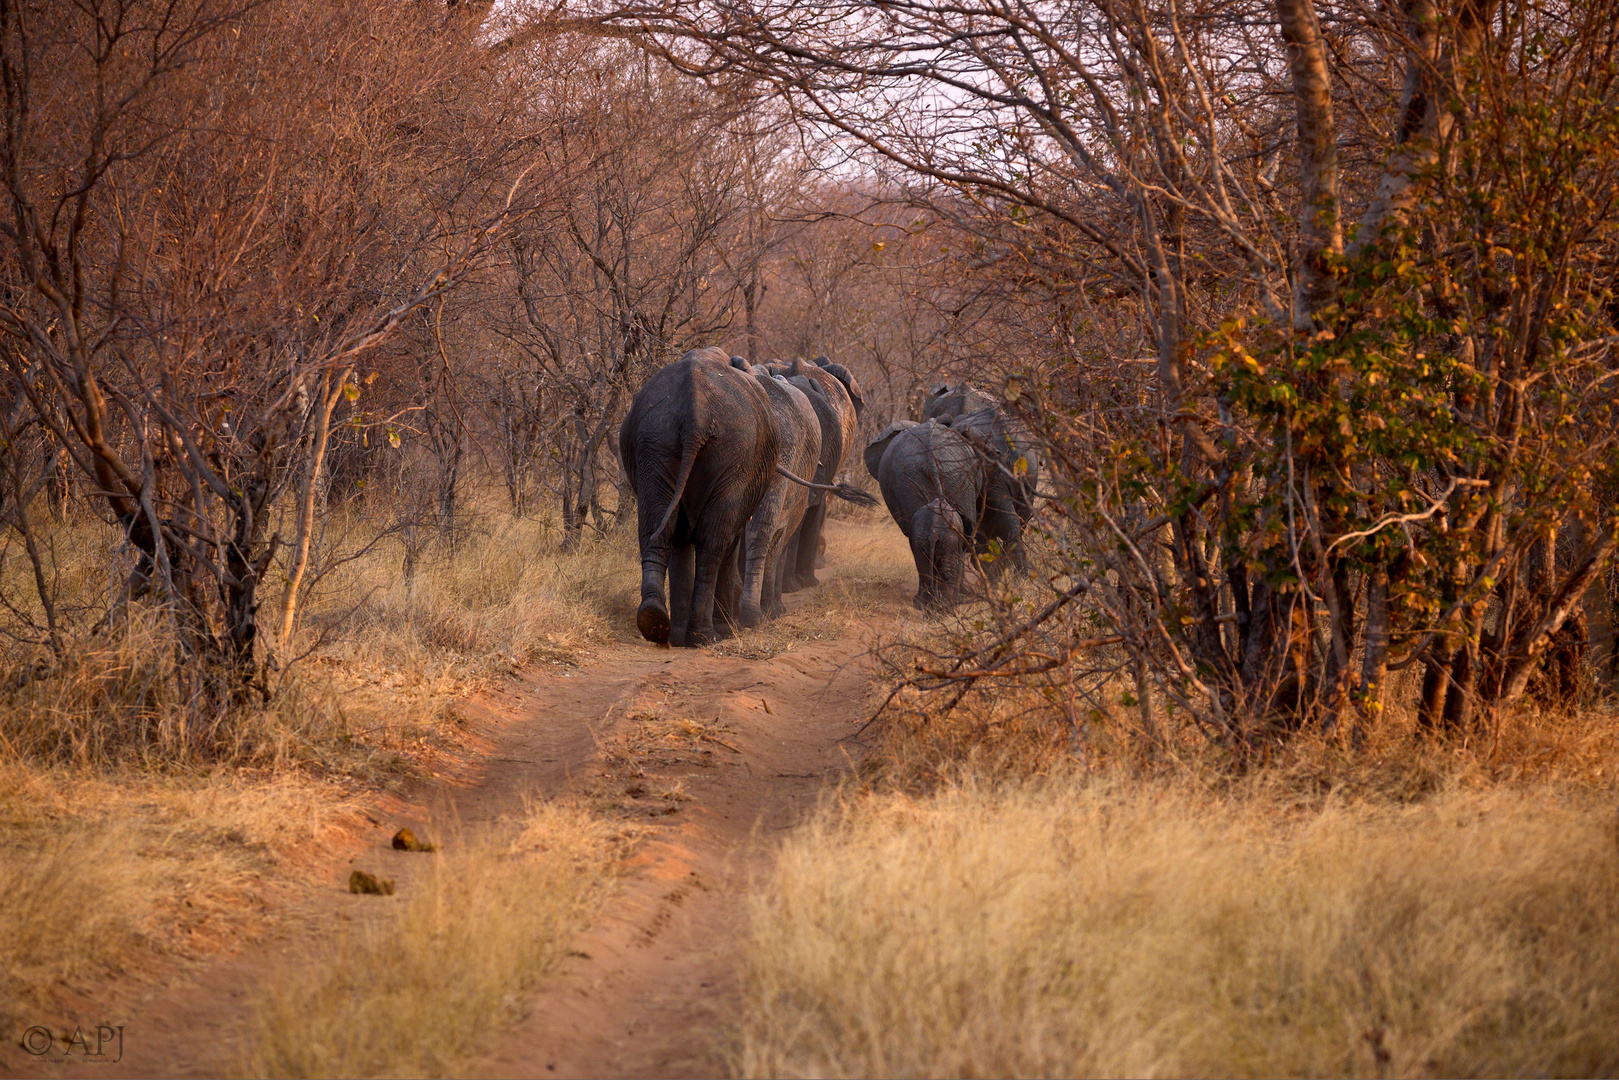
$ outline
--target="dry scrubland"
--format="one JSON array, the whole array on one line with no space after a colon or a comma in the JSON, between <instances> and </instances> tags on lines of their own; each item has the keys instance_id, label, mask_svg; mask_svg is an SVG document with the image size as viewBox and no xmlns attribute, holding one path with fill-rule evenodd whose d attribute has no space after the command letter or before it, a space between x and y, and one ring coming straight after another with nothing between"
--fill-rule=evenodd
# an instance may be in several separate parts
<instances>
[{"instance_id":1,"label":"dry scrubland","mask_svg":"<svg viewBox=\"0 0 1619 1080\"><path fill-rule=\"evenodd\" d=\"M778 867L756 894L736 1060L745 1075L1605 1074L1619 1067L1619 821L1612 792L1619 724L1601 702L1570 718L1524 710L1471 744L1424 739L1409 718L1392 714L1361 753L1303 738L1241 775L1195 744L1146 750L1132 733L1098 719L1076 743L1041 699L1003 693L970 699L949 719L909 708L873 730L863 766L782 849ZM162 973L256 933L278 894L331 871L322 860L378 794L465 752L456 701L521 664L570 664L631 635L637 578L632 540L622 534L563 555L547 526L484 509L452 547L435 547L407 583L394 537L324 579L305 632L309 654L275 705L210 733L176 724L179 708L149 693L165 655L162 625L140 614L71 657L73 677L8 683L0 715L8 762L0 778L0 967L0 1010L8 1024L44 1010L88 1012L145 991L131 971ZM561 954L604 897L630 837L608 805L543 803L472 836L448 827L446 847L317 964L265 989L236 1066L244 1075L455 1075L471 1068L476 1036ZM713 648L761 662L873 619L877 584L915 581L885 516L838 514L827 584L782 619ZM61 580L89 592L107 583L72 576L106 535L81 522L55 536ZM874 627L891 642L939 632L934 624L908 620ZM957 614L960 635L989 613L968 605ZM335 516L328 529L363 534L364 520Z\"/></svg>"},{"instance_id":2,"label":"dry scrubland","mask_svg":"<svg viewBox=\"0 0 1619 1080\"><path fill-rule=\"evenodd\" d=\"M1126 709L1096 711L1075 731L1049 694L998 689L971 694L946 718L909 690L870 736L872 753L810 823L784 842L777 868L755 896L738 1063L744 1076L1395 1075L1613 1075L1619 1060L1619 801L1615 795L1619 721L1592 654L1584 707L1570 715L1526 703L1466 739L1429 736L1409 713L1391 709L1358 749L1310 734L1264 739L1265 753L1245 768L1194 736L1148 745ZM976 604L910 641L964 640L996 616Z\"/></svg>"},{"instance_id":3,"label":"dry scrubland","mask_svg":"<svg viewBox=\"0 0 1619 1080\"><path fill-rule=\"evenodd\" d=\"M509 1008L513 994L537 980L562 956L571 937L592 915L610 883L603 870L624 840L611 824L583 809L542 804L479 837L457 837L411 887L393 899L378 922L339 942L330 961L300 970L266 992L240 1067L243 1076L312 1077L463 1075L479 1050L486 1051L491 1022Z\"/></svg>"},{"instance_id":4,"label":"dry scrubland","mask_svg":"<svg viewBox=\"0 0 1619 1080\"><path fill-rule=\"evenodd\" d=\"M212 954L262 930L262 914L290 889L331 876L323 858L363 826L362 812L377 796L466 752L457 701L525 662L570 663L612 638L635 589L633 538L613 537L562 555L554 528L481 506L469 515L457 545L430 548L412 582L401 577L402 539L389 536L321 581L302 636L308 656L287 675L272 705L219 718L212 727L186 721L182 703L163 698L162 666L175 662L163 624L151 612L132 611L109 630L81 637L55 676L0 685L0 924L13 928L0 947L0 1023L63 1012L99 1023L107 1009L122 1010L178 964ZM556 845L601 853L593 875L573 869L551 881L557 911L525 914L516 933L561 933L610 875L610 852L575 840L582 825L560 812L534 816L524 844L554 826ZM72 522L51 536L52 567L67 605L109 587L104 574L84 571L105 558L110 531L94 520ZM356 538L376 531L358 511L334 513L327 523L329 561L360 551ZM517 893L483 889L458 899L478 919L517 904ZM335 1042L328 1070L341 1073L359 1050ZM479 880L494 880L496 863L478 855ZM260 1059L266 1068L287 1058L270 1044ZM553 946L544 934L532 946L542 953ZM302 1059L281 1069L320 1068Z\"/></svg>"},{"instance_id":5,"label":"dry scrubland","mask_svg":"<svg viewBox=\"0 0 1619 1080\"><path fill-rule=\"evenodd\" d=\"M748 1076L1291 1075L1612 1075L1619 1061L1619 859L1612 802L1545 791L1447 791L1413 805L1330 805L1291 811L1277 799L1214 796L1184 786L1050 780L996 791L965 784L922 799L895 795L843 802L786 844L772 885L756 903L742 1062Z\"/></svg>"},{"instance_id":6,"label":"dry scrubland","mask_svg":"<svg viewBox=\"0 0 1619 1080\"><path fill-rule=\"evenodd\" d=\"M776 871L755 900L739 1061L745 1076L1258 1075L1613 1075L1619 1057L1619 823L1611 773L1619 751L1619 721L1605 702L1568 717L1525 709L1470 744L1423 737L1410 717L1390 715L1363 752L1304 736L1243 775L1200 746L1161 747L1149 756L1130 733L1097 725L1076 745L1032 696L993 693L946 719L914 712L892 720L860 774L784 845Z\"/></svg>"},{"instance_id":7,"label":"dry scrubland","mask_svg":"<svg viewBox=\"0 0 1619 1080\"><path fill-rule=\"evenodd\" d=\"M161 621L135 610L112 630L82 638L56 676L0 685L0 924L12 928L0 946L0 1022L9 1027L41 1015L96 1022L126 1009L171 973L261 933L266 912L310 882L330 885L329 854L361 829L378 796L467 753L457 702L524 664L572 665L613 642L632 640L639 577L633 535L622 532L563 554L557 531L543 520L512 518L492 499L467 513L458 543L430 548L412 581L402 578L403 537L387 537L362 554L356 540L376 531L358 510L333 514L327 523L328 561L359 553L323 578L306 618L302 647L309 650L269 707L230 716L212 730L183 722L182 704L162 698L162 665L174 662ZM474 1033L546 968L608 890L627 836L609 806L538 804L524 818L476 836L453 837L414 886L381 903L381 917L291 984L269 987L238 1066L246 1075L456 1074L468 1066ZM868 514L832 523L838 555L822 589L784 618L713 648L764 660L808 641L831 638L872 610L871 586L906 573L882 521ZM105 576L84 571L106 557L108 529L78 520L51 536L52 568L68 601L107 589ZM325 1017L312 1038L307 1017Z\"/></svg>"}]
</instances>

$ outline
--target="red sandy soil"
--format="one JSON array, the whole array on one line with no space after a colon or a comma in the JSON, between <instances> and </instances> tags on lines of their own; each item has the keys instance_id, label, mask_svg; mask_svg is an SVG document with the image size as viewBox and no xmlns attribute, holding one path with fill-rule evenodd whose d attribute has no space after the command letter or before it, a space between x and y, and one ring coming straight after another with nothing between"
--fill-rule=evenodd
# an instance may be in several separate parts
<instances>
[{"instance_id":1,"label":"red sandy soil","mask_svg":"<svg viewBox=\"0 0 1619 1080\"><path fill-rule=\"evenodd\" d=\"M723 649L672 650L639 643L607 646L578 669L541 664L467 704L477 752L442 779L419 784L396 804L375 808L376 828L334 855L325 885L283 905L263 939L201 968L151 997L127 1021L122 1063L84 1070L84 1076L214 1076L232 1068L257 990L286 965L317 961L344 927L379 910L374 898L347 894L348 872L357 865L399 880L403 891L426 860L388 847L393 829L406 824L430 835L449 820L466 829L520 811L525 797L581 797L633 822L642 833L626 873L601 914L558 969L538 980L514 1021L491 1025L489 1055L474 1068L487 1076L728 1076L741 997L739 966L751 885L767 872L777 838L803 818L851 763L845 740L862 723L870 707L869 624L852 626L834 639L798 645L769 659L740 659ZM702 720L701 734L674 740L646 738L648 715ZM881 586L883 608L908 609L908 592L895 584ZM806 597L787 597L790 611Z\"/></svg>"}]
</instances>

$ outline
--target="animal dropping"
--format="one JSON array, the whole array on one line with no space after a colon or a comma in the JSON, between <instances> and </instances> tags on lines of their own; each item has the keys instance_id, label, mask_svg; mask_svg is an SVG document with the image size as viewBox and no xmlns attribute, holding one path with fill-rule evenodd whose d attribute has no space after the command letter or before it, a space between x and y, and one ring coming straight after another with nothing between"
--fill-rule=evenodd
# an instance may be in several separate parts
<instances>
[{"instance_id":1,"label":"animal dropping","mask_svg":"<svg viewBox=\"0 0 1619 1080\"><path fill-rule=\"evenodd\" d=\"M419 839L407 826L399 830L392 838L392 846L394 850L416 852L433 852L438 849L432 842Z\"/></svg>"},{"instance_id":2,"label":"animal dropping","mask_svg":"<svg viewBox=\"0 0 1619 1080\"><path fill-rule=\"evenodd\" d=\"M349 883L349 890L350 894L392 896L395 892L395 882L390 879L380 879L373 875L364 871L356 869L351 872Z\"/></svg>"}]
</instances>

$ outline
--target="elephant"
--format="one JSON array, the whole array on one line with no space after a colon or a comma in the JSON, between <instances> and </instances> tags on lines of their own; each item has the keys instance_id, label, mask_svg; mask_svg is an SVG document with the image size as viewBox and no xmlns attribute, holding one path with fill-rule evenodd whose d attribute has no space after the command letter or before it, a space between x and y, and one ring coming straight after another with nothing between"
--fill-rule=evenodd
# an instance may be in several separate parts
<instances>
[{"instance_id":1,"label":"elephant","mask_svg":"<svg viewBox=\"0 0 1619 1080\"><path fill-rule=\"evenodd\" d=\"M1027 564L1022 542L1023 529L1033 514L1040 467L1039 455L1031 437L997 406L960 415L949 421L951 427L982 453L986 470L985 503L978 530L980 550L988 550L992 541L998 543L1002 553L1020 567ZM991 572L999 572L999 563L991 563Z\"/></svg>"},{"instance_id":2,"label":"elephant","mask_svg":"<svg viewBox=\"0 0 1619 1080\"><path fill-rule=\"evenodd\" d=\"M934 419L921 423L901 420L891 425L866 447L863 457L868 471L877 479L887 508L909 541L918 572L919 589L914 602L921 609L937 608L950 604L960 583L963 557L975 539L985 493L986 474L981 453L949 425Z\"/></svg>"},{"instance_id":3,"label":"elephant","mask_svg":"<svg viewBox=\"0 0 1619 1080\"><path fill-rule=\"evenodd\" d=\"M993 397L964 382L953 386L947 383L940 383L933 387L923 401L922 419L950 419L987 408L999 408L1000 402Z\"/></svg>"},{"instance_id":4,"label":"elephant","mask_svg":"<svg viewBox=\"0 0 1619 1080\"><path fill-rule=\"evenodd\" d=\"M918 574L919 588L915 604L925 609L946 606L959 589L964 556L967 552L966 526L957 510L946 499L940 498L927 503L912 515L908 540Z\"/></svg>"},{"instance_id":5,"label":"elephant","mask_svg":"<svg viewBox=\"0 0 1619 1080\"><path fill-rule=\"evenodd\" d=\"M745 529L745 568L740 586L741 598L739 622L749 628L759 625L766 615L782 614L781 591L787 543L799 527L810 502L811 491L780 474L770 484ZM768 396L779 438L779 464L790 473L802 476L816 472L821 452L821 423L806 393L764 366L751 366L741 357L731 357L731 366L756 378Z\"/></svg>"},{"instance_id":6,"label":"elephant","mask_svg":"<svg viewBox=\"0 0 1619 1080\"><path fill-rule=\"evenodd\" d=\"M799 360L786 367L771 365L791 383L807 393L821 423L822 441L820 461L815 478L816 482L829 485L834 483L854 442L860 412L850 391L843 380L819 364ZM826 498L812 498L802 524L789 545L790 560L783 582L783 591L790 592L819 585L815 572L827 509ZM858 387L849 376L849 384Z\"/></svg>"},{"instance_id":7,"label":"elephant","mask_svg":"<svg viewBox=\"0 0 1619 1080\"><path fill-rule=\"evenodd\" d=\"M863 415L865 402L858 382L850 371L842 364L831 362L825 355L816 357L815 364L834 376L845 388L855 408L857 421Z\"/></svg>"},{"instance_id":8,"label":"elephant","mask_svg":"<svg viewBox=\"0 0 1619 1080\"><path fill-rule=\"evenodd\" d=\"M996 399L964 382L953 387L942 383L933 388L924 403L924 417L946 423L967 437L968 441L985 452L987 475L985 509L977 532L980 551L988 550L991 540L999 543L1001 550L1021 566L1026 562L1021 542L1024 527L1033 514L1040 464L1037 449L1027 430L1008 415ZM998 572L999 566L992 563L992 572Z\"/></svg>"},{"instance_id":9,"label":"elephant","mask_svg":"<svg viewBox=\"0 0 1619 1080\"><path fill-rule=\"evenodd\" d=\"M781 443L768 394L756 378L733 369L724 350L696 349L652 375L635 396L619 432L620 460L636 494L642 579L636 626L646 640L683 646L704 644L716 638L713 619L717 589L735 576L734 563L747 524L774 478ZM663 591L666 576L670 587L667 607Z\"/></svg>"}]
</instances>

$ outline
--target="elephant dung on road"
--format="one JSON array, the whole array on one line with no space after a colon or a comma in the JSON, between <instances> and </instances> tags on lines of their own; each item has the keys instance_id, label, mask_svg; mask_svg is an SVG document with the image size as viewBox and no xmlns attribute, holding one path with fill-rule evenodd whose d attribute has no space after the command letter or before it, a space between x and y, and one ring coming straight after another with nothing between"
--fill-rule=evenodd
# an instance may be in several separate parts
<instances>
[{"instance_id":1,"label":"elephant dung on road","mask_svg":"<svg viewBox=\"0 0 1619 1080\"><path fill-rule=\"evenodd\" d=\"M780 442L768 395L757 379L732 367L723 349L694 350L655 373L636 394L619 432L620 459L636 493L642 578L637 624L642 636L653 642L696 646L716 638L713 620L717 588L736 577L733 564L747 524L776 474ZM669 581L669 598L665 604L664 581Z\"/></svg>"}]
</instances>

